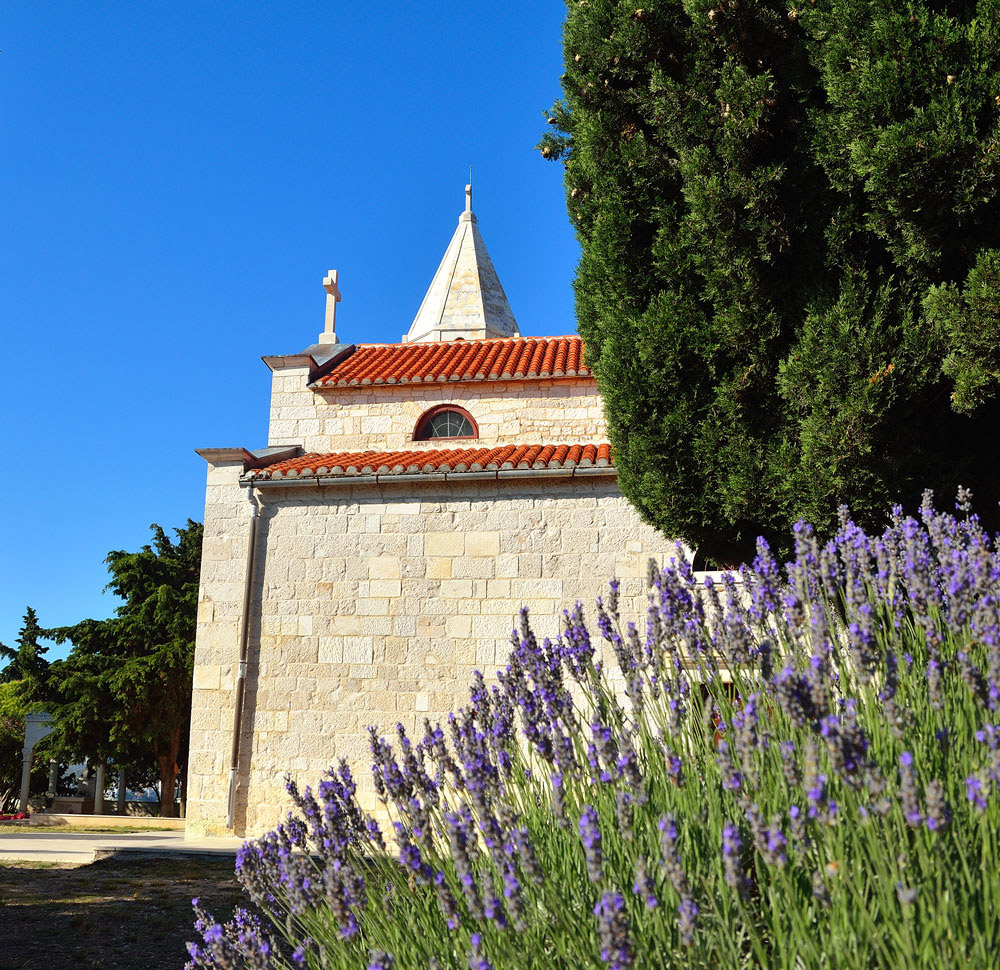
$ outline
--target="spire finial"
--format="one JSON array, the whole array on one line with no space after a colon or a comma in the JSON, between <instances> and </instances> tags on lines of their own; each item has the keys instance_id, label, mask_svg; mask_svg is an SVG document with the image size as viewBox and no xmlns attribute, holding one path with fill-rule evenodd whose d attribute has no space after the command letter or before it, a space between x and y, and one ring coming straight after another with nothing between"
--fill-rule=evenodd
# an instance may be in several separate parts
<instances>
[{"instance_id":1,"label":"spire finial","mask_svg":"<svg viewBox=\"0 0 1000 970\"><path fill-rule=\"evenodd\" d=\"M472 195L471 172L471 166L470 169L470 182L466 185L465 190L466 201L465 210L467 213L471 213L472 209L471 202Z\"/></svg>"}]
</instances>

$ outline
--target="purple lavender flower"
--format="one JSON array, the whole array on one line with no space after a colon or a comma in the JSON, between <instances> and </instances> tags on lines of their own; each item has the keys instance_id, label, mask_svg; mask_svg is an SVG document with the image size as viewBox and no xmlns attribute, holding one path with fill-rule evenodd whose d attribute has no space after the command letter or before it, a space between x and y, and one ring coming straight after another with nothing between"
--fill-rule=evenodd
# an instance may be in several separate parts
<instances>
[{"instance_id":1,"label":"purple lavender flower","mask_svg":"<svg viewBox=\"0 0 1000 970\"><path fill-rule=\"evenodd\" d=\"M651 910L657 908L658 902L653 881L649 874L646 860L642 855L635 857L633 893L643 898L647 908Z\"/></svg>"},{"instance_id":2,"label":"purple lavender flower","mask_svg":"<svg viewBox=\"0 0 1000 970\"><path fill-rule=\"evenodd\" d=\"M797 805L792 805L788 810L790 832L796 852L802 855L808 851L811 843L806 830L805 820L801 808Z\"/></svg>"},{"instance_id":3,"label":"purple lavender flower","mask_svg":"<svg viewBox=\"0 0 1000 970\"><path fill-rule=\"evenodd\" d=\"M979 778L975 776L970 776L966 778L967 800L972 803L979 813L985 812L987 807L987 802L984 793L982 784Z\"/></svg>"},{"instance_id":4,"label":"purple lavender flower","mask_svg":"<svg viewBox=\"0 0 1000 970\"><path fill-rule=\"evenodd\" d=\"M926 827L931 831L939 831L945 828L949 824L951 817L950 811L945 797L942 782L937 779L933 779L927 783L925 791L925 807Z\"/></svg>"},{"instance_id":5,"label":"purple lavender flower","mask_svg":"<svg viewBox=\"0 0 1000 970\"><path fill-rule=\"evenodd\" d=\"M666 747L665 754L665 760L668 777L673 784L678 787L683 787L684 781L684 770L682 758L674 752L668 747Z\"/></svg>"},{"instance_id":6,"label":"purple lavender flower","mask_svg":"<svg viewBox=\"0 0 1000 970\"><path fill-rule=\"evenodd\" d=\"M342 938L351 939L360 931L355 909L360 909L365 905L363 880L348 866L344 867L329 866L323 871L321 879L326 903L339 927Z\"/></svg>"},{"instance_id":7,"label":"purple lavender flower","mask_svg":"<svg viewBox=\"0 0 1000 970\"><path fill-rule=\"evenodd\" d=\"M627 970L633 965L635 957L634 949L629 933L629 922L624 906L624 898L620 893L610 891L604 893L594 908L594 913L598 920L598 926L601 949L601 959L612 970Z\"/></svg>"},{"instance_id":8,"label":"purple lavender flower","mask_svg":"<svg viewBox=\"0 0 1000 970\"><path fill-rule=\"evenodd\" d=\"M603 863L601 834L598 817L594 807L584 805L579 822L579 834L584 847L587 870L589 879L595 883L599 883L603 877L602 867Z\"/></svg>"},{"instance_id":9,"label":"purple lavender flower","mask_svg":"<svg viewBox=\"0 0 1000 970\"><path fill-rule=\"evenodd\" d=\"M900 795L904 816L909 826L914 828L919 827L923 824L923 815L920 811L912 755L909 751L905 751L899 756L900 772Z\"/></svg>"},{"instance_id":10,"label":"purple lavender flower","mask_svg":"<svg viewBox=\"0 0 1000 970\"><path fill-rule=\"evenodd\" d=\"M633 836L633 807L635 800L630 792L619 789L616 793L616 817L619 830L626 841L631 841Z\"/></svg>"},{"instance_id":11,"label":"purple lavender flower","mask_svg":"<svg viewBox=\"0 0 1000 970\"><path fill-rule=\"evenodd\" d=\"M439 871L435 875L434 880L439 906L449 930L456 930L460 924L460 912L458 904L445 879L444 873Z\"/></svg>"},{"instance_id":12,"label":"purple lavender flower","mask_svg":"<svg viewBox=\"0 0 1000 970\"><path fill-rule=\"evenodd\" d=\"M827 886L818 870L812 873L812 893L814 898L826 909L830 906L832 901Z\"/></svg>"},{"instance_id":13,"label":"purple lavender flower","mask_svg":"<svg viewBox=\"0 0 1000 970\"><path fill-rule=\"evenodd\" d=\"M596 719L591 726L592 740L588 746L588 757L590 765L596 776L602 782L607 783L616 781L620 776L620 770L618 766L619 753L618 746L612 728Z\"/></svg>"},{"instance_id":14,"label":"purple lavender flower","mask_svg":"<svg viewBox=\"0 0 1000 970\"><path fill-rule=\"evenodd\" d=\"M675 817L668 813L660 817L658 824L660 835L661 865L665 874L679 895L685 896L687 892L687 883L678 844L679 839L677 826Z\"/></svg>"},{"instance_id":15,"label":"purple lavender flower","mask_svg":"<svg viewBox=\"0 0 1000 970\"><path fill-rule=\"evenodd\" d=\"M784 834L782 826L782 818L780 814L774 816L770 825L765 825L757 805L753 804L745 813L752 832L756 846L766 864L782 869L788 863L785 849L788 840Z\"/></svg>"},{"instance_id":16,"label":"purple lavender flower","mask_svg":"<svg viewBox=\"0 0 1000 970\"><path fill-rule=\"evenodd\" d=\"M741 894L745 893L748 887L742 857L743 845L739 830L732 824L727 822L722 831L722 845L724 876L727 885L738 890Z\"/></svg>"},{"instance_id":17,"label":"purple lavender flower","mask_svg":"<svg viewBox=\"0 0 1000 970\"><path fill-rule=\"evenodd\" d=\"M193 900L196 915L195 928L202 938L202 943L187 943L189 958L188 968L203 968L207 970L226 970L231 967L241 966L251 970L271 970L273 952L270 940L265 933L259 920L240 907L236 909L232 920L223 925L217 922Z\"/></svg>"},{"instance_id":18,"label":"purple lavender flower","mask_svg":"<svg viewBox=\"0 0 1000 970\"><path fill-rule=\"evenodd\" d=\"M723 788L728 791L739 792L743 784L743 775L736 767L729 753L729 745L727 741L719 740L717 747L718 754L717 761L721 770Z\"/></svg>"},{"instance_id":19,"label":"purple lavender flower","mask_svg":"<svg viewBox=\"0 0 1000 970\"><path fill-rule=\"evenodd\" d=\"M492 878L484 878L483 883L483 897L484 903L483 907L486 918L492 920L501 929L507 928L508 923L507 914L502 902L495 892Z\"/></svg>"},{"instance_id":20,"label":"purple lavender flower","mask_svg":"<svg viewBox=\"0 0 1000 970\"><path fill-rule=\"evenodd\" d=\"M523 932L527 927L524 917L524 902L522 886L518 876L517 869L513 862L508 861L503 866L503 894L515 929L519 932Z\"/></svg>"},{"instance_id":21,"label":"purple lavender flower","mask_svg":"<svg viewBox=\"0 0 1000 970\"><path fill-rule=\"evenodd\" d=\"M472 854L475 850L475 837L472 831L472 820L468 808L464 806L457 812L447 812L444 816L445 826L449 843L451 858L455 868L466 904L473 919L480 919L483 912L479 889L473 871Z\"/></svg>"},{"instance_id":22,"label":"purple lavender flower","mask_svg":"<svg viewBox=\"0 0 1000 970\"><path fill-rule=\"evenodd\" d=\"M822 822L829 822L836 813L837 809L836 803L829 799L828 784L827 776L819 770L819 753L814 740L811 736L806 745L805 761L806 773L805 780L806 796L808 804L808 814L811 819L816 819Z\"/></svg>"},{"instance_id":23,"label":"purple lavender flower","mask_svg":"<svg viewBox=\"0 0 1000 970\"><path fill-rule=\"evenodd\" d=\"M567 824L566 820L565 801L564 782L562 773L557 771L550 776L551 788L552 810L557 822L560 826L565 828Z\"/></svg>"},{"instance_id":24,"label":"purple lavender flower","mask_svg":"<svg viewBox=\"0 0 1000 970\"><path fill-rule=\"evenodd\" d=\"M678 907L678 927L682 944L689 946L693 944L695 931L697 927L697 917L699 913L699 908L696 902L690 897L683 897Z\"/></svg>"},{"instance_id":25,"label":"purple lavender flower","mask_svg":"<svg viewBox=\"0 0 1000 970\"><path fill-rule=\"evenodd\" d=\"M372 950L370 953L370 960L368 966L368 970L393 970L395 964L395 960L392 954L379 950Z\"/></svg>"},{"instance_id":26,"label":"purple lavender flower","mask_svg":"<svg viewBox=\"0 0 1000 970\"><path fill-rule=\"evenodd\" d=\"M857 719L857 703L852 697L841 704L842 713L828 715L819 721L820 736L824 739L831 764L842 781L853 790L858 791L863 787L865 770L870 767L868 755L869 741Z\"/></svg>"},{"instance_id":27,"label":"purple lavender flower","mask_svg":"<svg viewBox=\"0 0 1000 970\"><path fill-rule=\"evenodd\" d=\"M470 970L493 970L493 966L485 957L482 953L482 936L478 933L473 933L470 938L471 950L468 963Z\"/></svg>"},{"instance_id":28,"label":"purple lavender flower","mask_svg":"<svg viewBox=\"0 0 1000 970\"><path fill-rule=\"evenodd\" d=\"M793 741L788 740L780 743L779 750L782 761L782 771L790 787L794 788L798 788L801 783L801 773L795 753L795 745Z\"/></svg>"},{"instance_id":29,"label":"purple lavender flower","mask_svg":"<svg viewBox=\"0 0 1000 970\"><path fill-rule=\"evenodd\" d=\"M420 848L411 838L411 834L402 823L396 822L393 827L396 833L396 840L400 850L399 857L401 862L412 872L419 883L426 884L432 879L433 871L428 863L424 861Z\"/></svg>"}]
</instances>

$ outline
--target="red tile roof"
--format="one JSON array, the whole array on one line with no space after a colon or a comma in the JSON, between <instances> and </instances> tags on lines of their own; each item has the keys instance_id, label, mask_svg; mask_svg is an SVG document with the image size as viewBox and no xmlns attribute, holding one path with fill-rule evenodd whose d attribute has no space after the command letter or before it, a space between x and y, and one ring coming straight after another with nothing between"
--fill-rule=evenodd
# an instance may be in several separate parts
<instances>
[{"instance_id":1,"label":"red tile roof","mask_svg":"<svg viewBox=\"0 0 1000 970\"><path fill-rule=\"evenodd\" d=\"M610 444L521 445L388 452L382 451L349 452L326 454L310 454L249 471L245 474L246 479L263 480L370 475L387 475L400 476L420 474L540 469L608 468L613 465Z\"/></svg>"},{"instance_id":2,"label":"red tile roof","mask_svg":"<svg viewBox=\"0 0 1000 970\"><path fill-rule=\"evenodd\" d=\"M315 386L324 388L407 383L589 377L591 372L583 362L584 348L582 340L577 336L516 338L381 345L359 345L353 354L315 382Z\"/></svg>"}]
</instances>

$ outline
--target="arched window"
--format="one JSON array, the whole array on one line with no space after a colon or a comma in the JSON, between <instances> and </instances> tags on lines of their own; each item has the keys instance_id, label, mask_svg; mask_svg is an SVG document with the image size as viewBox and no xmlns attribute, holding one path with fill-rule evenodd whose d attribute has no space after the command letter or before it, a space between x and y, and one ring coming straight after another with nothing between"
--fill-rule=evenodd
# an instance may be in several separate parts
<instances>
[{"instance_id":1,"label":"arched window","mask_svg":"<svg viewBox=\"0 0 1000 970\"><path fill-rule=\"evenodd\" d=\"M429 410L422 415L416 424L413 435L414 440L456 439L460 438L471 439L478 438L478 428L474 419L465 409L454 405L439 405Z\"/></svg>"}]
</instances>

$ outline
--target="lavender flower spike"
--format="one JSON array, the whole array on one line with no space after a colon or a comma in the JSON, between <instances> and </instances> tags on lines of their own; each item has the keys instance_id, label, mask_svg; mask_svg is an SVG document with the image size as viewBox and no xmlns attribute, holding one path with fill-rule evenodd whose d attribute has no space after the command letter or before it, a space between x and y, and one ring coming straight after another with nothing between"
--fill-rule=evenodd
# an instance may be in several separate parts
<instances>
[{"instance_id":1,"label":"lavender flower spike","mask_svg":"<svg viewBox=\"0 0 1000 970\"><path fill-rule=\"evenodd\" d=\"M629 923L624 908L624 899L619 892L605 892L593 910L597 917L601 947L601 959L612 970L628 970L634 963L635 953L629 934Z\"/></svg>"},{"instance_id":2,"label":"lavender flower spike","mask_svg":"<svg viewBox=\"0 0 1000 970\"><path fill-rule=\"evenodd\" d=\"M585 806L581 814L579 825L579 834L584 847L588 876L592 882L598 883L602 880L603 874L602 838L597 814L593 807Z\"/></svg>"},{"instance_id":3,"label":"lavender flower spike","mask_svg":"<svg viewBox=\"0 0 1000 970\"><path fill-rule=\"evenodd\" d=\"M742 894L746 892L747 882L742 860L743 844L738 829L732 823L728 823L723 827L722 838L722 845L724 876L727 885L738 890Z\"/></svg>"},{"instance_id":4,"label":"lavender flower spike","mask_svg":"<svg viewBox=\"0 0 1000 970\"><path fill-rule=\"evenodd\" d=\"M683 897L678 907L678 927L682 943L686 946L692 945L694 941L694 933L697 926L697 919L699 908L696 902L691 897Z\"/></svg>"}]
</instances>

